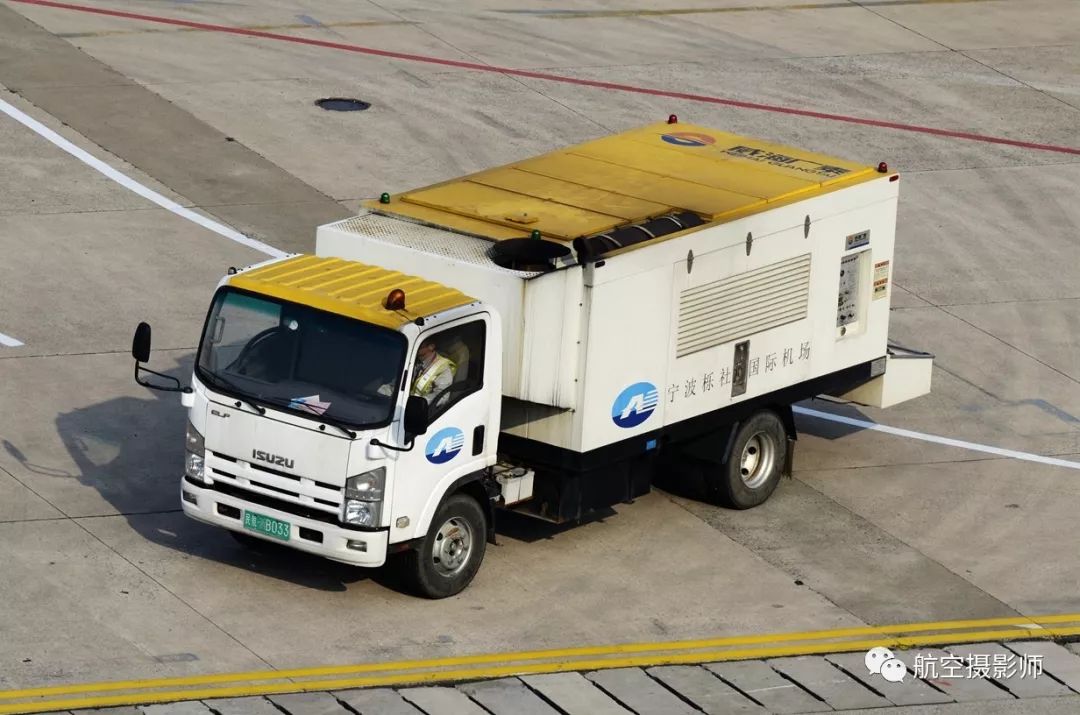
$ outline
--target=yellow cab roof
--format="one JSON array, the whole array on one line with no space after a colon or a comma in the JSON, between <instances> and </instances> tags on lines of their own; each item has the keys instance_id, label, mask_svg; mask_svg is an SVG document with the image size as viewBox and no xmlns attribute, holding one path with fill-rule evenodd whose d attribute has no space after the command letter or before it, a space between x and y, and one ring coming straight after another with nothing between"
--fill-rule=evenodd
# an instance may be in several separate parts
<instances>
[{"instance_id":1,"label":"yellow cab roof","mask_svg":"<svg viewBox=\"0 0 1080 715\"><path fill-rule=\"evenodd\" d=\"M659 123L581 144L453 180L392 196L388 204L375 200L364 203L372 210L495 240L527 236L537 229L544 238L566 241L597 234L675 211L691 211L710 223L723 222L766 210L779 204L807 198L880 176L873 167L693 125Z\"/></svg>"},{"instance_id":2,"label":"yellow cab roof","mask_svg":"<svg viewBox=\"0 0 1080 715\"><path fill-rule=\"evenodd\" d=\"M236 274L228 279L228 285L394 329L414 320L473 302L472 298L442 284L378 267L336 258L299 255L279 262ZM383 303L390 291L397 288L405 292L405 310L388 310Z\"/></svg>"}]
</instances>

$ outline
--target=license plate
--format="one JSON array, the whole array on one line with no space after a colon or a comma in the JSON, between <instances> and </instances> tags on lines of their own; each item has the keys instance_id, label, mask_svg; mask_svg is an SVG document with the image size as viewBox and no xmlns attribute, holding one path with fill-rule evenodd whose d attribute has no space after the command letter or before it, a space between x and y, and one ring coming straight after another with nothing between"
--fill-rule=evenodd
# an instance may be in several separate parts
<instances>
[{"instance_id":1,"label":"license plate","mask_svg":"<svg viewBox=\"0 0 1080 715\"><path fill-rule=\"evenodd\" d=\"M290 539L291 525L287 522L263 515L248 511L244 511L243 518L243 525L246 529L286 541Z\"/></svg>"}]
</instances>

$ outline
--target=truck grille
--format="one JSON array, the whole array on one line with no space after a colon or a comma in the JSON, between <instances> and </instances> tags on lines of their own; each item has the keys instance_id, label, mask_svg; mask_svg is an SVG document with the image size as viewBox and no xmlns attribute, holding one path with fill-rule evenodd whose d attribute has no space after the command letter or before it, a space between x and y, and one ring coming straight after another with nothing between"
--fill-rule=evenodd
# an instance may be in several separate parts
<instances>
[{"instance_id":1,"label":"truck grille","mask_svg":"<svg viewBox=\"0 0 1080 715\"><path fill-rule=\"evenodd\" d=\"M259 495L309 510L313 510L336 516L339 512L343 498L343 489L330 484L264 467L226 455L211 451L207 453L207 466L210 476L215 483Z\"/></svg>"},{"instance_id":2,"label":"truck grille","mask_svg":"<svg viewBox=\"0 0 1080 715\"><path fill-rule=\"evenodd\" d=\"M807 315L810 279L810 253L681 291L680 295L676 357L681 357L803 319Z\"/></svg>"},{"instance_id":3,"label":"truck grille","mask_svg":"<svg viewBox=\"0 0 1080 715\"><path fill-rule=\"evenodd\" d=\"M258 505L344 528L353 528L348 525L340 524L337 516L315 509L305 507L244 489L235 487L223 482L215 482L210 488L219 493L234 497Z\"/></svg>"}]
</instances>

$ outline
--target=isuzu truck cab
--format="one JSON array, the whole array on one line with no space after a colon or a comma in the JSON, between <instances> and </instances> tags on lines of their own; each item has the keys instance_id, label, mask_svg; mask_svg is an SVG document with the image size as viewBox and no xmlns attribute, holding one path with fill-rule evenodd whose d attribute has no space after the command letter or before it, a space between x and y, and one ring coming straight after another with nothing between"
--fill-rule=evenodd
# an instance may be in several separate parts
<instances>
[{"instance_id":1,"label":"isuzu truck cab","mask_svg":"<svg viewBox=\"0 0 1080 715\"><path fill-rule=\"evenodd\" d=\"M227 272L211 300L189 387L162 384L164 376L149 370L150 326L140 323L133 344L137 380L146 386L180 391L188 414L181 505L189 517L227 529L248 545L273 542L359 567L380 567L395 553L415 593L434 599L454 595L470 584L492 540L497 510L510 509L559 524L647 493L656 475L703 474L710 498L737 509L764 502L790 467L796 436L791 404L820 394L885 407L929 392L931 355L891 346L887 335L898 179L885 165L864 166L700 127L680 125L672 120L418 190L368 202L358 216L317 228L315 255L294 255Z\"/></svg>"}]
</instances>

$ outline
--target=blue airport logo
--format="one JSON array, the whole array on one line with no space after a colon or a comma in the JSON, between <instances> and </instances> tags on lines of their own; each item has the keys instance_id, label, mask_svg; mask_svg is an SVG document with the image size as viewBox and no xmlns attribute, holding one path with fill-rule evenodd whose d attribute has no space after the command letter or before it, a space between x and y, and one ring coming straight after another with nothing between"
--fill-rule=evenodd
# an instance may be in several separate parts
<instances>
[{"instance_id":1,"label":"blue airport logo","mask_svg":"<svg viewBox=\"0 0 1080 715\"><path fill-rule=\"evenodd\" d=\"M715 138L709 135L695 132L673 132L661 135L661 138L664 142L678 146L691 147L701 147L711 145L715 143Z\"/></svg>"},{"instance_id":2,"label":"blue airport logo","mask_svg":"<svg viewBox=\"0 0 1080 715\"><path fill-rule=\"evenodd\" d=\"M453 459L462 449L465 440L463 432L455 427L447 427L437 432L429 439L425 448L425 454L428 461L435 464L443 464Z\"/></svg>"},{"instance_id":3,"label":"blue airport logo","mask_svg":"<svg viewBox=\"0 0 1080 715\"><path fill-rule=\"evenodd\" d=\"M622 428L631 428L639 425L646 421L655 410L659 402L659 396L656 386L648 382L638 382L624 389L615 400L612 406L612 418L615 424Z\"/></svg>"}]
</instances>

